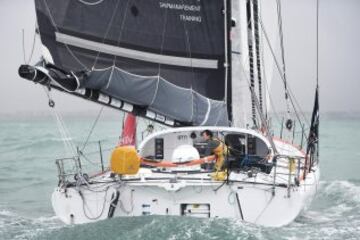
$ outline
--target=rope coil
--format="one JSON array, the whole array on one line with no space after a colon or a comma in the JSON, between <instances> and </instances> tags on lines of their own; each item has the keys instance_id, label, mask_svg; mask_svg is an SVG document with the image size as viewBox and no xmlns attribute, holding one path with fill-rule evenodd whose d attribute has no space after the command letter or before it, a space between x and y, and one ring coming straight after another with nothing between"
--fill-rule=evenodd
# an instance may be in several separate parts
<instances>
[{"instance_id":1,"label":"rope coil","mask_svg":"<svg viewBox=\"0 0 360 240\"><path fill-rule=\"evenodd\" d=\"M141 158L141 163L148 166L159 167L174 167L191 166L198 165L206 163L208 163L216 161L216 159L215 155L211 155L211 156L204 157L202 158L189 161L186 162L176 163L170 161L166 161L156 162L145 158Z\"/></svg>"}]
</instances>

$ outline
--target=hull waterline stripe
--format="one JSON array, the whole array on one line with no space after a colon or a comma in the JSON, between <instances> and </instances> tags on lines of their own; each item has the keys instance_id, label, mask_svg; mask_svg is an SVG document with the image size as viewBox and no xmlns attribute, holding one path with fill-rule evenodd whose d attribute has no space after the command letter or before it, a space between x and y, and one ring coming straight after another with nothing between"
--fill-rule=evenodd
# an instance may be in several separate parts
<instances>
[{"instance_id":1,"label":"hull waterline stripe","mask_svg":"<svg viewBox=\"0 0 360 240\"><path fill-rule=\"evenodd\" d=\"M85 49L117 56L149 62L170 65L198 68L217 69L218 67L218 60L210 59L189 58L163 55L124 48L102 43L89 40L65 34L57 32L55 31L56 41L64 44L73 46Z\"/></svg>"}]
</instances>

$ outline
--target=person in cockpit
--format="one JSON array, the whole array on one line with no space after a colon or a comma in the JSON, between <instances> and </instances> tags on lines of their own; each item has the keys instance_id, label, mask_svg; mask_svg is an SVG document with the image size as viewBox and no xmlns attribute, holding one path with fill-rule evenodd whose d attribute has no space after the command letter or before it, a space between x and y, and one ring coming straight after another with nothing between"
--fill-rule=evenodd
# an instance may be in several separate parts
<instances>
[{"instance_id":1,"label":"person in cockpit","mask_svg":"<svg viewBox=\"0 0 360 240\"><path fill-rule=\"evenodd\" d=\"M216 171L221 171L224 164L224 157L227 153L227 146L219 139L213 136L213 132L209 130L205 130L200 134L207 143L205 154L207 156L211 155L215 155L217 159L216 162L215 167Z\"/></svg>"}]
</instances>

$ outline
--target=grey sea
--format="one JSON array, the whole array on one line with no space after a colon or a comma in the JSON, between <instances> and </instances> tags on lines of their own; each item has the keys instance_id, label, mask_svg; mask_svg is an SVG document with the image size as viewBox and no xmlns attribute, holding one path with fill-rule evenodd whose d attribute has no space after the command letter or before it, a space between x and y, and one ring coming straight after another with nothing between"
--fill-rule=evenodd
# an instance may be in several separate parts
<instances>
[{"instance_id":1,"label":"grey sea","mask_svg":"<svg viewBox=\"0 0 360 240\"><path fill-rule=\"evenodd\" d=\"M21 116L1 117L0 124L0 240L21 239L123 239L275 239L360 239L360 114L339 114L322 114L321 119L320 159L321 163L321 183L316 197L309 208L298 216L294 222L287 226L280 228L268 228L245 223L231 219L199 219L180 217L172 217L150 216L126 218L116 218L94 223L75 226L66 226L54 216L50 200L52 191L57 184L57 170L54 162L56 158L63 157L64 151L62 140L64 136L60 136L55 120L50 116L19 117ZM105 151L113 146L118 140L121 127L121 116L103 116L99 121L88 142L86 150L91 152L96 149L98 140L100 140ZM94 121L94 117L78 117L70 116L64 118L73 142L81 147L88 135Z\"/></svg>"}]
</instances>

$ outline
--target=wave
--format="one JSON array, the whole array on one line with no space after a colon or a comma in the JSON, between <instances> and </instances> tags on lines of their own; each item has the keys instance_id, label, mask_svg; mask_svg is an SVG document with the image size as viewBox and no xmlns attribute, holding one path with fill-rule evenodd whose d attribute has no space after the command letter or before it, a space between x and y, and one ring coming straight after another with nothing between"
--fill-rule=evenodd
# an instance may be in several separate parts
<instances>
[{"instance_id":1,"label":"wave","mask_svg":"<svg viewBox=\"0 0 360 240\"><path fill-rule=\"evenodd\" d=\"M307 239L360 239L360 212L360 183L358 180L354 181L342 180L335 180L337 181L321 182L320 185L319 191L310 208L296 219L295 222L289 225L289 230L295 231L302 228L303 233L306 233Z\"/></svg>"},{"instance_id":2,"label":"wave","mask_svg":"<svg viewBox=\"0 0 360 240\"><path fill-rule=\"evenodd\" d=\"M33 152L37 152L42 151L45 149L50 149L48 148L57 149L62 149L63 147L63 143L64 139L60 138L44 138L42 139L24 140L17 143L6 146L1 146L0 154L11 154L24 151L32 150ZM78 142L74 142L74 144L78 144ZM70 138L66 140L71 140L71 138ZM41 156L43 157L43 153Z\"/></svg>"},{"instance_id":3,"label":"wave","mask_svg":"<svg viewBox=\"0 0 360 240\"><path fill-rule=\"evenodd\" d=\"M335 239L360 239L360 184L360 180L348 181L322 181L317 195L309 209L301 214L292 224L281 228L269 228L247 223L234 219L200 219L184 217L176 217L154 216L137 217L115 218L93 223L74 226L66 226L60 223L56 217L44 217L32 219L21 217L8 210L0 208L0 233L5 230L6 239L59 239L96 239L100 240L117 239L146 239L170 239L205 239L286 239L290 240L299 239L322 239L326 240Z\"/></svg>"},{"instance_id":4,"label":"wave","mask_svg":"<svg viewBox=\"0 0 360 240\"><path fill-rule=\"evenodd\" d=\"M46 239L51 236L55 239L64 239L68 236L81 236L81 239L88 239L93 238L100 239L170 239L252 239L323 239L360 239L360 214L360 186L359 182L353 181L333 181L331 182L321 182L317 196L308 211L303 212L292 224L281 228L269 228L247 223L234 219L200 219L181 217L167 217L159 216L116 218L96 223L86 224L74 227L68 227L54 230L50 233L45 233L38 239Z\"/></svg>"},{"instance_id":5,"label":"wave","mask_svg":"<svg viewBox=\"0 0 360 240\"><path fill-rule=\"evenodd\" d=\"M45 216L37 218L30 218L18 215L18 214L10 210L6 209L0 209L0 239L6 240L15 239L19 240L32 239L36 239L41 234L47 231L52 231L56 229L60 228L64 226L58 219L57 217L53 216Z\"/></svg>"},{"instance_id":6,"label":"wave","mask_svg":"<svg viewBox=\"0 0 360 240\"><path fill-rule=\"evenodd\" d=\"M15 143L10 143L1 145L0 150L0 154L6 154L21 151L28 149L32 149L36 151L40 149L50 148L54 148L59 149L63 148L63 141L68 141L72 142L76 146L82 146L83 142L74 138L68 137L70 138L60 138L52 137L50 138L43 138L23 140L19 141ZM104 138L100 140L103 147L110 146L115 146L117 142L112 140L111 142L109 138ZM91 147L98 149L98 140L90 140L87 144L88 148Z\"/></svg>"},{"instance_id":7,"label":"wave","mask_svg":"<svg viewBox=\"0 0 360 240\"><path fill-rule=\"evenodd\" d=\"M327 202L332 205L344 204L355 205L360 205L360 180L335 180L337 181L325 182L320 182L320 190L318 196L319 199Z\"/></svg>"},{"instance_id":8,"label":"wave","mask_svg":"<svg viewBox=\"0 0 360 240\"><path fill-rule=\"evenodd\" d=\"M116 218L95 223L81 225L74 227L67 227L55 230L50 233L43 233L38 239L47 239L51 236L52 239L64 239L70 236L82 236L78 239L90 239L105 240L112 239L117 240L152 239L167 239L171 240L186 239L245 239L251 235L246 228L246 225L239 225L235 227L229 228L235 222L228 219L200 219L184 217L145 216L147 217L136 217Z\"/></svg>"}]
</instances>

